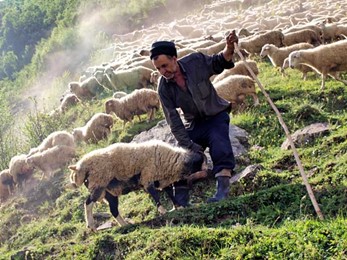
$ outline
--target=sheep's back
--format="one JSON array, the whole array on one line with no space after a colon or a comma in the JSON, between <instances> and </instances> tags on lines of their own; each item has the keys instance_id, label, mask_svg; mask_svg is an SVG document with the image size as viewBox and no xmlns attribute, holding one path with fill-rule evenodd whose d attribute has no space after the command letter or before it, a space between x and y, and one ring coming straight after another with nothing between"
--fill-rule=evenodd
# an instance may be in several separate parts
<instances>
[{"instance_id":1,"label":"sheep's back","mask_svg":"<svg viewBox=\"0 0 347 260\"><path fill-rule=\"evenodd\" d=\"M304 57L309 57L314 59L312 60L314 60L312 65L316 67L318 69L320 69L324 67L329 67L327 68L332 69L331 65L334 64L336 67L336 65L340 66L346 64L347 64L347 40L342 40L337 42L325 45L321 45L312 49L302 50L299 51L304 54Z\"/></svg>"}]
</instances>

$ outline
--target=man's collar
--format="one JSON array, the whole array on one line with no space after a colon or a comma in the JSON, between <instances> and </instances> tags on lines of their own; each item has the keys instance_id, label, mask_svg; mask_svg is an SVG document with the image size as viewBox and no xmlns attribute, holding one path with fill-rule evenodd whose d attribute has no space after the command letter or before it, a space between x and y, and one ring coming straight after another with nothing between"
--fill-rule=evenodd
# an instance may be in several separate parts
<instances>
[{"instance_id":1,"label":"man's collar","mask_svg":"<svg viewBox=\"0 0 347 260\"><path fill-rule=\"evenodd\" d=\"M186 78L186 71L182 64L178 61L180 60L177 60L178 66L179 66L182 73L185 78ZM175 80L173 79L168 79L164 78L166 82L167 83L171 82L175 82Z\"/></svg>"}]
</instances>

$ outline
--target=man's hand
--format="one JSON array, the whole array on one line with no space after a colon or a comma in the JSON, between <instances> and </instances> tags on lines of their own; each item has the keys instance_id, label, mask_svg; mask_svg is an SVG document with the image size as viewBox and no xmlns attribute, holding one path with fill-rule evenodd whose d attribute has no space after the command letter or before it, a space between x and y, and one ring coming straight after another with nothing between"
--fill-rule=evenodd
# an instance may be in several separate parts
<instances>
[{"instance_id":1,"label":"man's hand","mask_svg":"<svg viewBox=\"0 0 347 260\"><path fill-rule=\"evenodd\" d=\"M232 53L234 53L234 43L238 43L238 35L237 37L236 33L234 29L226 38L226 46L228 50Z\"/></svg>"},{"instance_id":2,"label":"man's hand","mask_svg":"<svg viewBox=\"0 0 347 260\"><path fill-rule=\"evenodd\" d=\"M202 152L204 151L203 147L198 144L197 144L193 142L192 143L188 148L190 148L188 149L194 152Z\"/></svg>"},{"instance_id":3,"label":"man's hand","mask_svg":"<svg viewBox=\"0 0 347 260\"><path fill-rule=\"evenodd\" d=\"M234 29L233 31L229 33L226 37L226 46L223 52L223 54L224 58L228 61L231 61L234 53L234 43L238 43L238 35L237 37L236 33Z\"/></svg>"}]
</instances>

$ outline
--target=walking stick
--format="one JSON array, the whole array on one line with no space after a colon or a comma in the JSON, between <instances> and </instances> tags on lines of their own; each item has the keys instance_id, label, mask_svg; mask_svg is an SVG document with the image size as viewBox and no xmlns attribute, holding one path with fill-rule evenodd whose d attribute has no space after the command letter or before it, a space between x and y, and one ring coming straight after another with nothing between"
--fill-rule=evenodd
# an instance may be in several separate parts
<instances>
[{"instance_id":1,"label":"walking stick","mask_svg":"<svg viewBox=\"0 0 347 260\"><path fill-rule=\"evenodd\" d=\"M313 192L311 186L308 181L307 177L305 173L300 159L292 138L288 129L279 111L266 91L257 77L247 63L244 57L240 51L238 46L237 43L234 43L234 47L236 52L244 63L247 69L248 70L266 98L268 102L272 108L275 112L280 123L285 132L287 138L289 142L291 147L297 164L304 183L306 187L308 193L315 210L319 218L322 220L324 219L323 215L320 209Z\"/></svg>"}]
</instances>

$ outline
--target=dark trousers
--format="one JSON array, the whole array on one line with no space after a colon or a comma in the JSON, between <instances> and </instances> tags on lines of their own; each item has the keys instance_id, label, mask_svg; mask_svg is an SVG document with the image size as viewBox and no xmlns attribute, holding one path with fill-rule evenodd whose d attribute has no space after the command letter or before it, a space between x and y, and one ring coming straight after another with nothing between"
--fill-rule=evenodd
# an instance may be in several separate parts
<instances>
[{"instance_id":1,"label":"dark trousers","mask_svg":"<svg viewBox=\"0 0 347 260\"><path fill-rule=\"evenodd\" d=\"M229 137L229 128L230 118L228 112L222 112L207 120L203 120L195 122L194 128L188 130L189 135L193 142L199 144L205 148L208 147L213 164L213 175L219 172L223 169L234 169L235 165L235 161L233 152L231 144Z\"/></svg>"}]
</instances>

